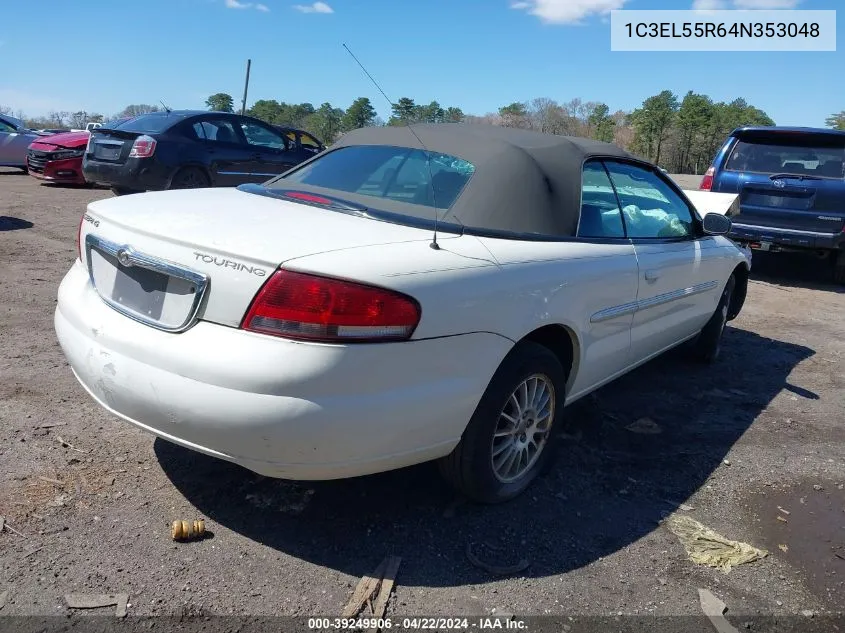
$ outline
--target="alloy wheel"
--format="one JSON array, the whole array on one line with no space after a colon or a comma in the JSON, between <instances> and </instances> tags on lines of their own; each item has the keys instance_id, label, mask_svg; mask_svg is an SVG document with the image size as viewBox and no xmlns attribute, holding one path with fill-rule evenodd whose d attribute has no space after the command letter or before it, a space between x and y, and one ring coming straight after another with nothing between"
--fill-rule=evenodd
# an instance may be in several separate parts
<instances>
[{"instance_id":1,"label":"alloy wheel","mask_svg":"<svg viewBox=\"0 0 845 633\"><path fill-rule=\"evenodd\" d=\"M493 472L498 480L504 483L511 483L516 481L532 468L539 458L547 443L554 418L556 401L554 387L550 379L543 374L535 374L522 381L510 395L498 418L491 445L491 460Z\"/></svg>"}]
</instances>

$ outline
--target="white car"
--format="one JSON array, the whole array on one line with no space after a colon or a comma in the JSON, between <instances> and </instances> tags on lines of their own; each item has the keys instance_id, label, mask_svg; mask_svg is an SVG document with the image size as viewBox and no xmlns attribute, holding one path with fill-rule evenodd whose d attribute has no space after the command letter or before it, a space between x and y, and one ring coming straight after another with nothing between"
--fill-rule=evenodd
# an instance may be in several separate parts
<instances>
[{"instance_id":1,"label":"white car","mask_svg":"<svg viewBox=\"0 0 845 633\"><path fill-rule=\"evenodd\" d=\"M168 441L236 463L265 476L303 480L342 479L439 459L445 477L472 499L491 503L510 499L525 489L552 456L550 438L566 406L665 351L687 341L697 357L712 361L717 356L725 323L737 315L745 299L749 261L726 236L731 220L719 212L701 217L676 184L656 168L609 144L484 125L445 124L361 129L349 133L323 153L263 185L147 193L92 202L79 224L79 257L60 285L55 321L57 337L78 380L96 401L119 417Z\"/></svg>"}]
</instances>

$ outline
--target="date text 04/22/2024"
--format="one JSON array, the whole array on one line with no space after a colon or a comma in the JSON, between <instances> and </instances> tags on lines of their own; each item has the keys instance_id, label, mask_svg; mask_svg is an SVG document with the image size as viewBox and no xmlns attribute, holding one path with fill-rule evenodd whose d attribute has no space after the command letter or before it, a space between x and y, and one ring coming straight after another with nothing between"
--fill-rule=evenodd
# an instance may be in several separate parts
<instances>
[{"instance_id":1,"label":"date text 04/22/2024","mask_svg":"<svg viewBox=\"0 0 845 633\"><path fill-rule=\"evenodd\" d=\"M316 631L349 630L369 630L375 628L383 631L388 630L404 631L421 630L432 630L436 631L449 630L526 630L526 625L524 621L510 616L486 616L473 618L461 617L452 618L434 617L406 617L401 619L385 618L308 618L308 629Z\"/></svg>"}]
</instances>

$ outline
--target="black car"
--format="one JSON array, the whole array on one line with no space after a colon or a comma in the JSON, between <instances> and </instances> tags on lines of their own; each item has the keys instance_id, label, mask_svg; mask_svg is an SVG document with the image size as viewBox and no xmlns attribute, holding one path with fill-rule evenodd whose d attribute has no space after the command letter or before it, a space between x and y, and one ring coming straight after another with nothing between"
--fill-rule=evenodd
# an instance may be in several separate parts
<instances>
[{"instance_id":1,"label":"black car","mask_svg":"<svg viewBox=\"0 0 845 633\"><path fill-rule=\"evenodd\" d=\"M218 186L231 187L246 183L260 183L284 172L314 155L273 127L255 118L228 113L203 111L165 111L145 114L118 123L93 130L83 158L83 172L87 181L107 185L118 195L143 191Z\"/></svg>"}]
</instances>

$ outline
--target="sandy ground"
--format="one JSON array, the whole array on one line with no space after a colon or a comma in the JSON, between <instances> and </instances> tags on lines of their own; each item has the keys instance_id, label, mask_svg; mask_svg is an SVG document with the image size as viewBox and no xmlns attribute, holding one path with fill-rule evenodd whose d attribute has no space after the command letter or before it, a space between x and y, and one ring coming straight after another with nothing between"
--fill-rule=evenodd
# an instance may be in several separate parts
<instances>
[{"instance_id":1,"label":"sandy ground","mask_svg":"<svg viewBox=\"0 0 845 633\"><path fill-rule=\"evenodd\" d=\"M7 530L0 534L0 595L7 591L0 615L67 614L66 593L129 593L129 614L339 615L358 581L389 554L403 558L388 614L465 616L507 612L520 615L700 614L698 588L709 589L729 606L728 616L738 628L755 616L840 613L845 609L845 374L845 289L830 285L830 267L799 258L757 259L746 308L727 330L724 353L717 365L702 369L676 351L649 364L570 408L568 426L556 441L559 454L555 467L520 499L500 507L477 507L457 500L429 465L361 479L310 485L262 479L242 469L154 439L107 414L85 394L68 369L54 336L52 320L58 282L74 260L78 219L88 201L112 195L108 191L44 186L30 177L0 169L0 467L0 515L24 537ZM767 558L724 572L694 564L661 520L672 512L688 514L725 535L769 550ZM168 532L171 520L204 518L212 536L199 542L174 544ZM470 563L465 553L469 543L485 561L505 566L526 559L529 567L516 577L496 577ZM663 431L655 435L636 434L624 427L647 416ZM682 185L696 187L699 176Z\"/></svg>"}]
</instances>

